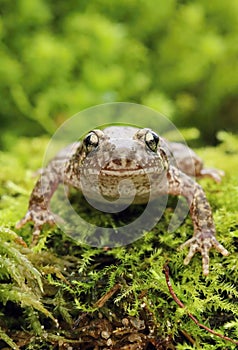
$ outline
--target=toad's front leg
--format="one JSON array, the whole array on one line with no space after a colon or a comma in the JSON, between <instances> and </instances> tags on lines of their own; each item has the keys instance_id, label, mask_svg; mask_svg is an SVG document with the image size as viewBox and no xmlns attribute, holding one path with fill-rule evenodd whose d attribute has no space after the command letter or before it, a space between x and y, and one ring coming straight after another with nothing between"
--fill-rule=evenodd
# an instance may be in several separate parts
<instances>
[{"instance_id":1,"label":"toad's front leg","mask_svg":"<svg viewBox=\"0 0 238 350\"><path fill-rule=\"evenodd\" d=\"M189 252L183 263L188 264L196 252L200 252L202 256L203 270L204 275L208 275L209 271L209 250L213 247L226 257L230 253L215 239L215 228L212 216L212 211L204 192L200 185L193 180L193 179L186 175L176 168L171 166L167 175L168 178L169 194L184 196L188 202L194 227L194 233L193 237L183 244L181 247L190 246Z\"/></svg>"},{"instance_id":2,"label":"toad's front leg","mask_svg":"<svg viewBox=\"0 0 238 350\"><path fill-rule=\"evenodd\" d=\"M54 162L51 162L46 168L42 170L41 175L34 188L31 194L29 202L28 210L25 216L16 224L16 228L20 228L24 225L29 221L31 221L34 223L33 238L33 245L37 242L39 234L43 224L47 223L51 224L51 225L55 223L55 214L50 213L49 207L50 201L53 194L61 181L62 181L61 176L56 170Z\"/></svg>"}]
</instances>

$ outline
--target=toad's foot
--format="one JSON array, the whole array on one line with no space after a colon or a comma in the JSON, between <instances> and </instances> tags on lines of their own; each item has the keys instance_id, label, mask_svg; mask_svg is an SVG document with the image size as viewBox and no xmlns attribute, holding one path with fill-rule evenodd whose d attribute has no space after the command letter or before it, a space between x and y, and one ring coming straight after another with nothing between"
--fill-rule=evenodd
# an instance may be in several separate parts
<instances>
[{"instance_id":1,"label":"toad's foot","mask_svg":"<svg viewBox=\"0 0 238 350\"><path fill-rule=\"evenodd\" d=\"M209 253L210 249L214 247L217 251L219 251L222 255L227 256L229 253L216 239L214 235L210 232L200 232L196 234L192 238L187 241L180 246L181 249L188 246L190 247L189 252L187 256L184 261L185 265L189 264L190 260L194 256L196 252L200 252L202 256L203 272L204 276L209 274Z\"/></svg>"},{"instance_id":2,"label":"toad's foot","mask_svg":"<svg viewBox=\"0 0 238 350\"><path fill-rule=\"evenodd\" d=\"M25 225L27 222L32 221L34 224L33 236L32 241L32 245L35 245L38 241L39 236L42 226L47 223L52 226L56 223L56 219L58 221L63 221L63 219L62 219L55 214L53 214L49 211L46 209L38 208L38 207L33 209L29 209L24 218L20 220L20 221L16 223L16 228L18 229Z\"/></svg>"},{"instance_id":3,"label":"toad's foot","mask_svg":"<svg viewBox=\"0 0 238 350\"><path fill-rule=\"evenodd\" d=\"M212 178L215 182L220 183L222 179L222 178L225 174L224 171L218 169L208 168L204 168L203 170L202 168L198 177L202 178L204 177L208 177Z\"/></svg>"}]
</instances>

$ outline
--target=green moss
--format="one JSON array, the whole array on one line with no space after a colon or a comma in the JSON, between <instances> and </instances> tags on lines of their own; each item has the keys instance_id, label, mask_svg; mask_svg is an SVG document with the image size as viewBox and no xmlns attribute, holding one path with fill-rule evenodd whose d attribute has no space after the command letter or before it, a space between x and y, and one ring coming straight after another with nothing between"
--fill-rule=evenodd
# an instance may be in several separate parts
<instances>
[{"instance_id":1,"label":"green moss","mask_svg":"<svg viewBox=\"0 0 238 350\"><path fill-rule=\"evenodd\" d=\"M238 290L238 266L237 251L238 229L237 215L238 209L238 138L228 134L222 134L222 144L215 148L205 148L196 150L208 166L224 169L227 174L219 185L209 180L201 180L212 207L219 240L231 253L227 258L214 251L211 252L210 273L207 278L202 275L201 258L198 253L187 267L182 264L187 251L178 251L178 246L192 235L192 225L189 216L175 232L166 232L173 212L173 200L171 200L161 221L149 232L137 241L127 246L110 249L100 249L78 244L57 228L44 228L38 243L33 249L26 247L18 236L22 236L29 246L31 239L31 224L16 232L14 225L26 212L30 192L35 180L31 175L41 165L46 139L19 139L10 152L1 154L0 194L2 198L0 216L1 221L0 252L1 256L0 273L0 298L1 304L0 337L1 341L0 345L14 349L52 349L63 344L78 350L81 341L90 345L100 340L105 349L107 339L100 335L107 331L112 339L120 342L121 336L129 342L129 336L146 336L154 326L154 332L151 337L165 343L164 348L174 345L178 349L192 349L194 344L197 348L213 350L224 348L235 349L235 345L215 337L201 329L187 317L189 311L200 321L213 329L234 339L238 338L237 308ZM172 287L180 300L185 304L186 309L180 309L172 299L167 287L162 265L169 260ZM101 220L102 224L111 224L118 218L107 215L94 216L93 220ZM92 214L87 206L77 208L85 219ZM119 328L124 328L124 335L120 334ZM155 348L151 340L151 350ZM72 199L76 198L74 192Z\"/></svg>"}]
</instances>

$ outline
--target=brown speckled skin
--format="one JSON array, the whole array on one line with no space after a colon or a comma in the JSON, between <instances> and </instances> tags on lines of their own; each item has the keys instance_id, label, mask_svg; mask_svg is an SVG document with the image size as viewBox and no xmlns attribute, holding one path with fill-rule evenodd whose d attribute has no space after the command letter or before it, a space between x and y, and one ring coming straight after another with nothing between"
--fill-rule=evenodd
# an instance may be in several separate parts
<instances>
[{"instance_id":1,"label":"brown speckled skin","mask_svg":"<svg viewBox=\"0 0 238 350\"><path fill-rule=\"evenodd\" d=\"M188 264L193 256L197 251L201 252L203 263L203 272L206 276L209 272L209 250L213 247L224 255L228 255L228 251L216 240L211 208L201 187L191 176L201 177L209 176L219 183L221 172L214 169L204 169L202 162L193 151L181 144L169 142L161 138L155 149L150 149L146 141L153 140L153 133L148 129L141 129L125 126L112 126L102 130L94 130L92 141L99 142L94 146L87 147L85 140L69 146L60 152L48 165L43 171L33 190L30 198L28 211L25 217L17 223L17 228L22 227L28 221L34 221L34 236L38 237L42 225L47 222L53 225L54 217L48 210L51 198L59 183L65 183L81 190L89 197L98 200L102 197L114 200L120 197L126 202L131 195L129 185L123 189L119 196L118 185L122 180L133 180L133 184L136 190L135 203L143 203L147 201L149 196L156 197L161 194L181 195L187 198L194 227L194 236L181 246L189 246L190 250L183 263Z\"/></svg>"}]
</instances>

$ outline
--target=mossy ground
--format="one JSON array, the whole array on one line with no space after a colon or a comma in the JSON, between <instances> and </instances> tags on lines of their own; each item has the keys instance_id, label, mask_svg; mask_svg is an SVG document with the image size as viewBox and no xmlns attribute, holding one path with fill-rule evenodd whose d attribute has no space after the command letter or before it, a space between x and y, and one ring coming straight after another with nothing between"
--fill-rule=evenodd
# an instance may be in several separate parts
<instances>
[{"instance_id":1,"label":"mossy ground","mask_svg":"<svg viewBox=\"0 0 238 350\"><path fill-rule=\"evenodd\" d=\"M207 166L221 168L227 173L221 184L217 184L208 179L200 181L212 206L219 241L229 250L230 256L224 257L215 251L211 251L210 273L208 277L202 276L201 259L198 253L186 267L182 264L187 251L178 251L177 247L192 235L192 225L189 216L175 232L168 233L167 228L173 211L173 200L170 201L162 220L139 240L127 246L110 249L100 249L78 244L58 229L46 227L42 232L38 243L34 248L30 248L32 227L30 223L20 230L15 230L14 225L26 212L29 196L35 181L32 175L42 164L43 152L48 142L47 138L20 139L12 145L8 152L1 153L0 193L1 197L0 212L1 225L0 252L1 256L0 273L1 284L0 289L0 349L7 349L119 349L219 349L236 349L234 344L213 336L195 325L186 314L191 313L202 323L211 328L234 339L238 340L238 271L237 247L238 237L238 138L222 132L219 136L223 143L215 148L201 148L197 150ZM182 309L176 305L167 288L162 267L168 260L173 288L179 299L185 304L186 308ZM88 207L80 208L82 215L88 215ZM96 220L108 221L113 219L101 216ZM18 236L22 237L26 244Z\"/></svg>"}]
</instances>

